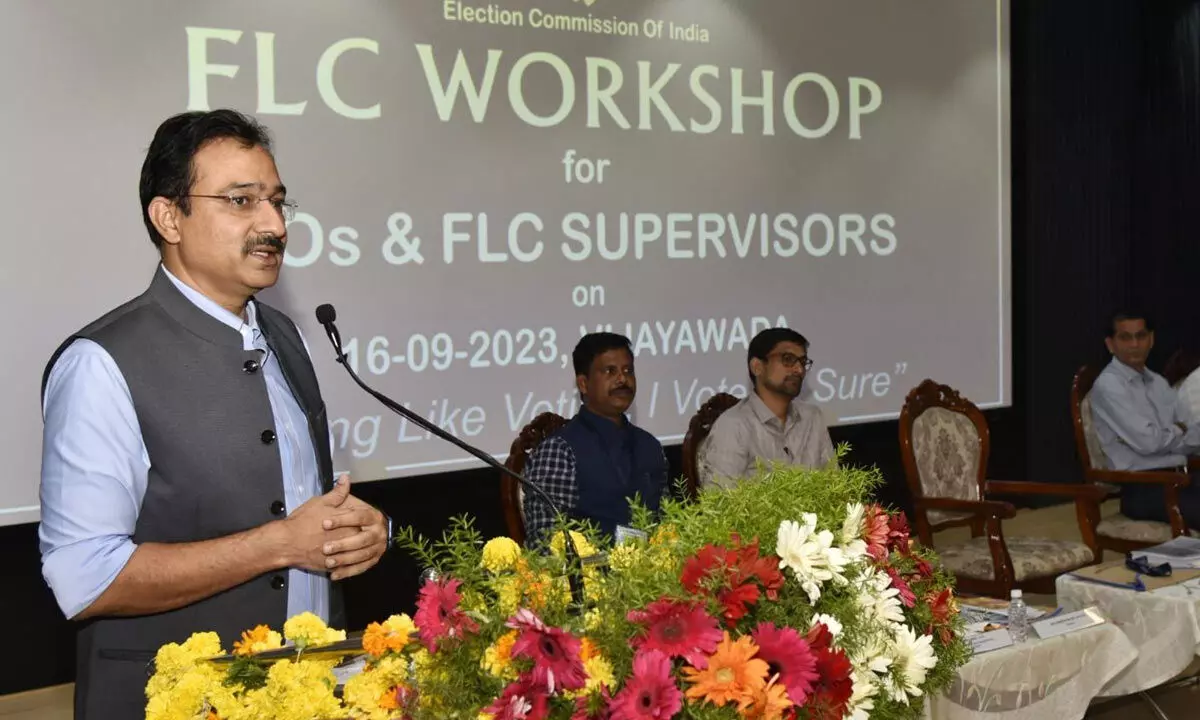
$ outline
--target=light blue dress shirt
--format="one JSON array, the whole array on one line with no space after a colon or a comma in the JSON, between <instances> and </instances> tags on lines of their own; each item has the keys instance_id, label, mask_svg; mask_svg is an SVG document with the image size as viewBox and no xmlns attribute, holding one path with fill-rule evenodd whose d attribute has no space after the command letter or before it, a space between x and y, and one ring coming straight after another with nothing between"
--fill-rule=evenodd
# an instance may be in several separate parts
<instances>
[{"instance_id":1,"label":"light blue dress shirt","mask_svg":"<svg viewBox=\"0 0 1200 720\"><path fill-rule=\"evenodd\" d=\"M1148 369L1139 372L1121 362L1114 357L1110 364L1100 373L1089 395L1097 434L1106 456L1113 470L1142 470L1184 467L1187 463L1186 455L1195 453L1200 447L1200 425L1193 424L1185 431L1177 425L1176 406L1177 394L1162 376Z\"/></svg>"},{"instance_id":2,"label":"light blue dress shirt","mask_svg":"<svg viewBox=\"0 0 1200 720\"><path fill-rule=\"evenodd\" d=\"M111 356L97 343L79 338L60 355L49 375L43 406L44 427L40 493L41 515L39 534L43 574L66 617L74 617L91 605L118 575L136 549L132 539L148 480L149 460L127 384ZM289 389L276 355L271 353L259 328L253 303L247 304L246 322L161 268L168 278L196 306L241 334L245 350L257 349L265 353L262 365L282 462L286 510L289 514L306 501L322 492L318 462L305 416ZM329 621L329 576L293 568L289 570L287 616L309 611Z\"/></svg>"}]
</instances>

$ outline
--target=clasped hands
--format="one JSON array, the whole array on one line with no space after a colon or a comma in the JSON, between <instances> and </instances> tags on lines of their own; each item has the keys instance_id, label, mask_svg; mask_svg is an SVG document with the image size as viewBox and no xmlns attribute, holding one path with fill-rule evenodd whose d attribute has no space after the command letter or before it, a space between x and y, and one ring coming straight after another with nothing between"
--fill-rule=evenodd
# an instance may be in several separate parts
<instances>
[{"instance_id":1,"label":"clasped hands","mask_svg":"<svg viewBox=\"0 0 1200 720\"><path fill-rule=\"evenodd\" d=\"M329 572L332 580L340 580L360 574L374 566L382 556L387 547L388 531L386 516L377 509L350 494L350 479L344 473L338 479L330 492L307 501L282 521L286 534L288 565L316 572Z\"/></svg>"}]
</instances>

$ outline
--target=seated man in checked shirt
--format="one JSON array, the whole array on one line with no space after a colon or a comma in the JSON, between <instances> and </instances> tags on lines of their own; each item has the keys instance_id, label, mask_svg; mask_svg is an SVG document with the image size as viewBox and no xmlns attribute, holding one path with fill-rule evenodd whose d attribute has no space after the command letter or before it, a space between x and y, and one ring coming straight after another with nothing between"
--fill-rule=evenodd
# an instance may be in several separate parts
<instances>
[{"instance_id":1,"label":"seated man in checked shirt","mask_svg":"<svg viewBox=\"0 0 1200 720\"><path fill-rule=\"evenodd\" d=\"M1164 378L1146 367L1146 360L1154 344L1154 331L1143 314L1123 311L1114 316L1104 343L1114 358L1097 377L1090 395L1093 420L1103 450L1112 470L1130 470L1187 469L1187 455L1200 452L1200 424L1187 425L1177 417L1177 395ZM1121 488L1121 513L1131 519L1167 521L1162 485L1123 484ZM1200 528L1200 484L1194 475L1191 484L1179 491L1180 510L1189 528Z\"/></svg>"},{"instance_id":2,"label":"seated man in checked shirt","mask_svg":"<svg viewBox=\"0 0 1200 720\"><path fill-rule=\"evenodd\" d=\"M584 335L572 352L577 386L583 405L577 414L559 431L541 443L531 455L526 473L527 480L540 486L569 517L592 522L611 538L619 526L628 525L631 515L629 501L637 496L641 504L656 512L667 485L668 466L660 442L649 433L631 424L625 413L635 400L636 384L630 341L624 336L607 332ZM527 545L532 546L548 540L546 532L553 529L557 519L549 505L534 492L524 492Z\"/></svg>"},{"instance_id":3,"label":"seated man in checked shirt","mask_svg":"<svg viewBox=\"0 0 1200 720\"><path fill-rule=\"evenodd\" d=\"M819 406L798 400L811 361L808 355L809 341L802 335L788 327L764 329L752 339L748 348L747 366L753 388L747 397L720 415L699 451L700 482L703 489L731 487L737 480L755 475L757 461L773 461L808 467L823 467L835 457L830 436Z\"/></svg>"}]
</instances>

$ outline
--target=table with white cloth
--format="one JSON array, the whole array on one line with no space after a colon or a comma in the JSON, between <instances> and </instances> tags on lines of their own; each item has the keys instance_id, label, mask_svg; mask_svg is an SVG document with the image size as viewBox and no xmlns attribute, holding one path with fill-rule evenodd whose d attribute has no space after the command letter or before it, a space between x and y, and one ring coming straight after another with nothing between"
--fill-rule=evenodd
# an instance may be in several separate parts
<instances>
[{"instance_id":1,"label":"table with white cloth","mask_svg":"<svg viewBox=\"0 0 1200 720\"><path fill-rule=\"evenodd\" d=\"M1175 678L1191 664L1200 650L1200 579L1141 593L1132 589L1082 580L1068 574L1056 578L1057 602L1067 611L1094 605L1133 642L1139 653L1137 661L1114 678L1102 691L1101 696L1121 696L1149 690Z\"/></svg>"},{"instance_id":2,"label":"table with white cloth","mask_svg":"<svg viewBox=\"0 0 1200 720\"><path fill-rule=\"evenodd\" d=\"M1137 651L1125 635L1113 624L1106 623L1092 627L1040 640L1032 629L1026 642L975 656L958 671L950 686L939 696L931 698L925 705L925 717L934 720L982 719L995 720L1070 720L1084 717L1090 703L1110 680L1136 661Z\"/></svg>"}]
</instances>

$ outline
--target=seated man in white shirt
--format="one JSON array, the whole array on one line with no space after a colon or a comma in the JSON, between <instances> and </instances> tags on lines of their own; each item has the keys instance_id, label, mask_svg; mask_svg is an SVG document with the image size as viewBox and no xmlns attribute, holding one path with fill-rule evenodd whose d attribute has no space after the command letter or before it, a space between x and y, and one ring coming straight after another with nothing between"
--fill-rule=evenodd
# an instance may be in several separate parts
<instances>
[{"instance_id":1,"label":"seated man in white shirt","mask_svg":"<svg viewBox=\"0 0 1200 720\"><path fill-rule=\"evenodd\" d=\"M1177 351L1168 361L1162 374L1176 392L1176 415L1179 422L1190 425L1200 420L1200 353L1185 349Z\"/></svg>"},{"instance_id":2,"label":"seated man in white shirt","mask_svg":"<svg viewBox=\"0 0 1200 720\"><path fill-rule=\"evenodd\" d=\"M810 467L825 466L834 456L833 446L820 409L815 405L798 400L806 374L813 362L808 357L809 342L800 333L788 328L772 328L760 332L749 344L747 361L753 392L718 418L699 452L699 473L702 488L729 487L738 479L754 475L758 461L777 461Z\"/></svg>"},{"instance_id":3,"label":"seated man in white shirt","mask_svg":"<svg viewBox=\"0 0 1200 720\"><path fill-rule=\"evenodd\" d=\"M1179 421L1176 409L1177 395L1164 378L1146 367L1146 360L1154 344L1154 332L1143 313L1123 312L1114 316L1105 343L1113 359L1098 377L1090 394L1093 418L1101 446L1113 470L1136 470L1186 469L1188 455L1200 451L1200 424L1189 425ZM1121 513L1133 519L1167 521L1162 486L1126 484L1121 487ZM1179 492L1180 511L1189 527L1200 528L1200 485L1193 477L1193 483Z\"/></svg>"}]
</instances>

